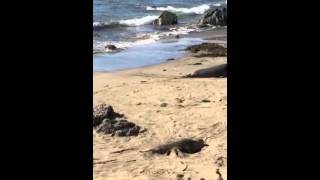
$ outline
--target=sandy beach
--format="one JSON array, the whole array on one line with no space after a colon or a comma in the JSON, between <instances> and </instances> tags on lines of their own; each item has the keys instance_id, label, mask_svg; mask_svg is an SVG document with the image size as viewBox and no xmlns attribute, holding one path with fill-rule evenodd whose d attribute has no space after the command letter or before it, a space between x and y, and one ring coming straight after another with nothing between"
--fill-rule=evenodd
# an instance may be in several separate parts
<instances>
[{"instance_id":1,"label":"sandy beach","mask_svg":"<svg viewBox=\"0 0 320 180\"><path fill-rule=\"evenodd\" d=\"M95 180L113 180L146 179L150 180L177 179L195 179L216 180L220 177L215 171L219 169L223 179L227 180L227 78L182 78L186 75L194 72L194 71L227 63L227 57L209 57L203 56L197 57L192 53L187 53L183 58L169 61L165 63L139 68L113 72L93 73L93 91L94 106L103 103L110 104L116 112L124 114L128 120L140 126L145 131L137 136L121 137L115 137L99 133L93 130L93 150L94 166L93 171ZM160 145L185 138L203 139L208 146L202 148L200 152L192 154L185 154L181 157L174 153L168 155L147 153L146 151Z\"/></svg>"}]
</instances>

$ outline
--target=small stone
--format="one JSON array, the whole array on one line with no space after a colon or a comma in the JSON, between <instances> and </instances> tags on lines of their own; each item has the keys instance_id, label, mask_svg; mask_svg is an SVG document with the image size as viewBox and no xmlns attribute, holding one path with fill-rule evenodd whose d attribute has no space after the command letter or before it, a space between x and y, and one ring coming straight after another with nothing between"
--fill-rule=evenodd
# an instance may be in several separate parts
<instances>
[{"instance_id":1,"label":"small stone","mask_svg":"<svg viewBox=\"0 0 320 180\"><path fill-rule=\"evenodd\" d=\"M202 100L202 102L207 103L211 102L211 101L207 99L203 99L205 100Z\"/></svg>"},{"instance_id":2,"label":"small stone","mask_svg":"<svg viewBox=\"0 0 320 180\"><path fill-rule=\"evenodd\" d=\"M167 107L168 104L167 103L163 103L159 106L162 107Z\"/></svg>"},{"instance_id":3,"label":"small stone","mask_svg":"<svg viewBox=\"0 0 320 180\"><path fill-rule=\"evenodd\" d=\"M143 103L140 102L135 105L141 105Z\"/></svg>"},{"instance_id":4,"label":"small stone","mask_svg":"<svg viewBox=\"0 0 320 180\"><path fill-rule=\"evenodd\" d=\"M163 71L168 71L165 69L163 69Z\"/></svg>"}]
</instances>

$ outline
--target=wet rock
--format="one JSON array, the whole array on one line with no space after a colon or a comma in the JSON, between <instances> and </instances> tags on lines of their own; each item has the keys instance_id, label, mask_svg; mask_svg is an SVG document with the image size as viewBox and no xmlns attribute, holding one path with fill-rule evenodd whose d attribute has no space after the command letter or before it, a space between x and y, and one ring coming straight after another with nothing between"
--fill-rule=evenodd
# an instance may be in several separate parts
<instances>
[{"instance_id":1,"label":"wet rock","mask_svg":"<svg viewBox=\"0 0 320 180\"><path fill-rule=\"evenodd\" d=\"M215 8L217 9L212 8L208 10L207 10L202 18L200 19L199 24L201 26L208 24L216 26L216 25L221 26L226 26L227 24L227 10L226 8L220 9L222 8Z\"/></svg>"},{"instance_id":2,"label":"wet rock","mask_svg":"<svg viewBox=\"0 0 320 180\"><path fill-rule=\"evenodd\" d=\"M106 45L105 48L111 50L116 50L118 48L114 45Z\"/></svg>"},{"instance_id":3,"label":"wet rock","mask_svg":"<svg viewBox=\"0 0 320 180\"><path fill-rule=\"evenodd\" d=\"M189 51L193 53L196 53L200 51L206 52L205 54L197 55L197 57L209 57L207 56L214 57L222 57L227 56L227 48L224 47L218 44L214 43L204 43L197 45L193 45L186 48L185 50Z\"/></svg>"},{"instance_id":4,"label":"wet rock","mask_svg":"<svg viewBox=\"0 0 320 180\"><path fill-rule=\"evenodd\" d=\"M168 61L176 60L173 58L169 58L169 59L166 60Z\"/></svg>"},{"instance_id":5,"label":"wet rock","mask_svg":"<svg viewBox=\"0 0 320 180\"><path fill-rule=\"evenodd\" d=\"M154 25L173 25L178 23L177 19L177 15L171 12L167 11L163 11L159 17L155 20L153 22Z\"/></svg>"}]
</instances>

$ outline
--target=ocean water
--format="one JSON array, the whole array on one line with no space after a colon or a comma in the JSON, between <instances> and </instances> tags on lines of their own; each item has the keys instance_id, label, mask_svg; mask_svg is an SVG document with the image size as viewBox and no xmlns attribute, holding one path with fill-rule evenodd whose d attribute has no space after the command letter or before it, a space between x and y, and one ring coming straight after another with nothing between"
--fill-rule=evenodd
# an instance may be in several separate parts
<instances>
[{"instance_id":1,"label":"ocean water","mask_svg":"<svg viewBox=\"0 0 320 180\"><path fill-rule=\"evenodd\" d=\"M147 51L141 51L141 47L148 47L147 49L155 52L155 49L151 50L149 46L156 49L160 47L165 49L163 45L157 41L164 37L179 34L185 34L197 30L195 25L203 15L205 11L212 7L226 6L226 0L93 0L94 6L93 13L93 49L94 71L103 70L111 70L136 67L137 63L133 64L132 56L138 56L133 50L140 50L139 58L142 63L138 63L140 65L147 65L159 61L151 60L149 64L147 59L162 59L167 57L163 50L154 57L147 55L142 55ZM161 14L163 10L167 10L176 13L178 17L178 25L170 26L156 26L149 24ZM124 51L110 53L104 47L109 44L113 44ZM172 47L181 47L183 43L188 43L194 41L189 39L177 43ZM181 50L178 48L173 48L177 51ZM172 46L167 43L164 44L167 46ZM180 52L172 55L177 56Z\"/></svg>"}]
</instances>

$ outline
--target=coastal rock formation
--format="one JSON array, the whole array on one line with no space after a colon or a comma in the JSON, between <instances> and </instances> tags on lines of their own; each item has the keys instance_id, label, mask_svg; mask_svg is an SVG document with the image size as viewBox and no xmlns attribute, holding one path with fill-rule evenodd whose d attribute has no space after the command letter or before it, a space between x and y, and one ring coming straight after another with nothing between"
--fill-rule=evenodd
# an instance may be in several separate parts
<instances>
[{"instance_id":1,"label":"coastal rock formation","mask_svg":"<svg viewBox=\"0 0 320 180\"><path fill-rule=\"evenodd\" d=\"M200 19L199 25L204 25L208 24L213 25L226 26L227 24L227 10L226 8L220 9L218 8L214 9L212 8L207 11L206 12L203 18Z\"/></svg>"},{"instance_id":2,"label":"coastal rock formation","mask_svg":"<svg viewBox=\"0 0 320 180\"><path fill-rule=\"evenodd\" d=\"M111 50L116 50L118 48L114 45L106 45L105 48Z\"/></svg>"},{"instance_id":3,"label":"coastal rock formation","mask_svg":"<svg viewBox=\"0 0 320 180\"><path fill-rule=\"evenodd\" d=\"M218 57L227 56L227 48L224 47L218 44L214 43L203 43L199 45L193 45L186 48L185 50L189 51L193 53L196 53L200 51L204 52L206 53L198 54L197 57Z\"/></svg>"},{"instance_id":4,"label":"coastal rock formation","mask_svg":"<svg viewBox=\"0 0 320 180\"><path fill-rule=\"evenodd\" d=\"M192 74L187 75L184 77L191 78L200 78L217 77L227 77L227 64L223 64L221 65L212 67L204 69L201 69L196 71Z\"/></svg>"},{"instance_id":5,"label":"coastal rock formation","mask_svg":"<svg viewBox=\"0 0 320 180\"><path fill-rule=\"evenodd\" d=\"M153 22L154 25L173 25L178 23L177 19L177 15L171 12L167 11L163 11L159 17L155 20Z\"/></svg>"},{"instance_id":6,"label":"coastal rock formation","mask_svg":"<svg viewBox=\"0 0 320 180\"><path fill-rule=\"evenodd\" d=\"M130 122L125 119L123 114L115 113L112 107L112 106L104 104L100 104L96 106L95 106L93 110L93 126L96 130L99 133L110 134L113 136L137 136L139 133L141 128L132 122Z\"/></svg>"}]
</instances>

